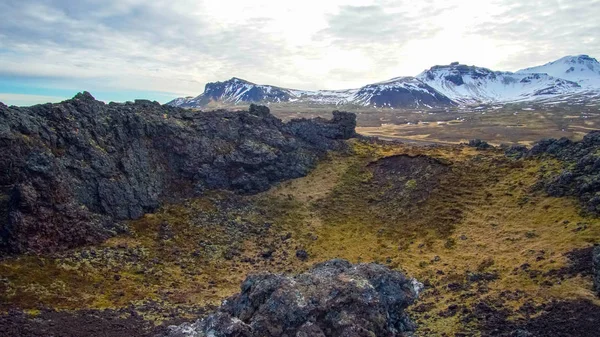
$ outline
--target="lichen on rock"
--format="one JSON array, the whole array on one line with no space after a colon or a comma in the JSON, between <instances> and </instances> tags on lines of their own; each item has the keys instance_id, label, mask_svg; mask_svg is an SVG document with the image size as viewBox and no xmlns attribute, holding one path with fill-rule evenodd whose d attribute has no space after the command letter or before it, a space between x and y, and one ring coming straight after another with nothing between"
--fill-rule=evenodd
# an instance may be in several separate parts
<instances>
[{"instance_id":1,"label":"lichen on rock","mask_svg":"<svg viewBox=\"0 0 600 337\"><path fill-rule=\"evenodd\" d=\"M193 323L186 323L179 326L172 326L165 337L189 337L280 336L342 336L346 337L361 336L402 336L414 330L415 326L404 310L416 301L421 284L414 280L406 277L401 273L377 264L352 264L345 260L337 259L318 264L305 273L292 277L267 273L248 276L241 286L241 292L224 301L223 305L214 313Z\"/></svg>"}]
</instances>

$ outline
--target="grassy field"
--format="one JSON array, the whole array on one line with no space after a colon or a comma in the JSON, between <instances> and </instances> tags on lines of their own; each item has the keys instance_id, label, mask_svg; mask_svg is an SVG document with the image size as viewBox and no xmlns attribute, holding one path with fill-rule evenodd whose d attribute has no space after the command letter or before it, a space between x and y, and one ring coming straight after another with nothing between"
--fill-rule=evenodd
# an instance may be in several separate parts
<instances>
[{"instance_id":1,"label":"grassy field","mask_svg":"<svg viewBox=\"0 0 600 337\"><path fill-rule=\"evenodd\" d=\"M282 103L269 105L273 114L285 120L303 117L307 118L318 117L330 118L332 110L343 110L357 113L358 132L364 135L399 140L432 143L460 143L477 138L485 140L492 144L498 145L504 143L529 145L544 138L558 138L565 137L579 141L588 131L600 129L600 104L575 104L546 102L544 103L523 103L517 104L472 106L441 109L378 109L359 106L346 106L298 105ZM210 106L207 110L219 108L238 109L247 109L246 104L236 106Z\"/></svg>"},{"instance_id":2,"label":"grassy field","mask_svg":"<svg viewBox=\"0 0 600 337\"><path fill-rule=\"evenodd\" d=\"M431 147L351 141L353 155L331 155L306 177L285 182L266 192L252 196L240 196L220 190L177 206L169 205L130 223L131 234L112 239L99 246L82 248L46 257L22 256L0 261L0 311L18 307L35 315L43 307L65 310L134 308L135 313L156 324L171 320L174 314L189 319L195 318L202 309L216 305L239 290L240 283L248 273L267 271L279 273L298 273L318 262L339 257L355 262L377 262L402 271L424 283L427 287L411 314L419 324L419 332L429 336L452 336L457 333L479 334L479 320L465 322L467 312L453 313L453 305L469 309L484 301L512 310L508 319L522 318L524 314L516 309L557 300L583 300L600 305L592 290L591 277L576 274L560 277L572 262L567 253L589 247L600 240L600 221L580 215L576 199L552 198L532 188L540 177L557 171L561 165L553 161L528 160L512 161L496 150L485 151L454 145ZM295 256L298 249L305 249L310 257L305 262Z\"/></svg>"}]
</instances>

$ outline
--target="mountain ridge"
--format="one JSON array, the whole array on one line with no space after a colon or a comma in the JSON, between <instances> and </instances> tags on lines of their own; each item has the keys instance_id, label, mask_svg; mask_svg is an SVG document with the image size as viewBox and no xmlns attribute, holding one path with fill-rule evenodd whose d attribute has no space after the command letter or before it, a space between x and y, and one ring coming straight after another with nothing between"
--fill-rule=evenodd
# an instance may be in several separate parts
<instances>
[{"instance_id":1,"label":"mountain ridge","mask_svg":"<svg viewBox=\"0 0 600 337\"><path fill-rule=\"evenodd\" d=\"M522 102L574 95L590 92L600 92L600 64L596 59L586 55L564 57L541 66L523 69L516 72L496 71L484 67L470 66L456 62L446 65L437 65L425 70L416 76L401 76L363 86L359 88L338 90L299 90L270 85L257 84L237 77L224 81L210 82L206 84L204 92L200 95L177 98L165 104L172 106L186 108L202 108L211 103L238 104L260 103L265 104L279 103L325 105L352 105L377 108L436 108L474 104Z\"/></svg>"},{"instance_id":2,"label":"mountain ridge","mask_svg":"<svg viewBox=\"0 0 600 337\"><path fill-rule=\"evenodd\" d=\"M580 87L577 83L539 73L518 73L495 71L485 68L460 64L455 62L447 66L435 66L423 72L417 76L422 82L426 83L456 102L464 104L477 103L487 103L514 102L532 100L542 96L565 94L575 91Z\"/></svg>"},{"instance_id":3,"label":"mountain ridge","mask_svg":"<svg viewBox=\"0 0 600 337\"><path fill-rule=\"evenodd\" d=\"M445 106L454 105L452 101L428 85L413 77L398 77L389 80L367 85L357 89L327 90L319 90L313 91L283 88L275 86L258 84L232 76L230 80L206 83L204 92L196 97L178 98L166 104L168 105L186 108L195 108L205 106L211 102L216 102L236 104L246 104L250 102L261 103L280 103L284 102L335 105L353 104L362 106L389 107L393 108L398 106L419 107Z\"/></svg>"},{"instance_id":4,"label":"mountain ridge","mask_svg":"<svg viewBox=\"0 0 600 337\"><path fill-rule=\"evenodd\" d=\"M562 78L575 82L588 89L600 88L600 64L596 59L584 54L579 55L563 57L555 61L549 62L543 65L534 67L527 68L517 71L517 73L545 73L551 76Z\"/></svg>"}]
</instances>

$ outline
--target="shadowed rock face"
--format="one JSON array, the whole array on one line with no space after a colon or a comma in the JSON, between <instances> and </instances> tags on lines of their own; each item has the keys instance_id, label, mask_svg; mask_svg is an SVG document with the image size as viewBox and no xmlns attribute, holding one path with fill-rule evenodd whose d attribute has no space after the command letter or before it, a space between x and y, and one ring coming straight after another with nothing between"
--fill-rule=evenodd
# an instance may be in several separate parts
<instances>
[{"instance_id":1,"label":"shadowed rock face","mask_svg":"<svg viewBox=\"0 0 600 337\"><path fill-rule=\"evenodd\" d=\"M101 241L125 229L116 224L116 220L137 218L155 209L164 201L173 201L199 194L208 189L229 189L247 193L263 192L276 182L306 175L325 151L342 149L346 146L342 140L354 136L355 115L336 111L332 120L300 120L286 125L271 114L266 107L252 106L248 112L219 111L204 113L163 106L156 102L139 101L122 104L99 102L86 92L59 104L46 104L25 108L0 106L0 250L14 253L53 251Z\"/></svg>"},{"instance_id":2,"label":"shadowed rock face","mask_svg":"<svg viewBox=\"0 0 600 337\"><path fill-rule=\"evenodd\" d=\"M403 311L416 300L421 285L413 279L408 279L402 274L377 264L363 264L353 265L344 260L333 260L317 265L305 273L292 277L270 274L250 275L242 284L240 293L230 298L214 313L205 318L194 323L171 327L165 337L203 337L207 336L220 337L288 336L292 337L327 336L353 337L364 336L403 336L405 332L414 331L414 325Z\"/></svg>"}]
</instances>

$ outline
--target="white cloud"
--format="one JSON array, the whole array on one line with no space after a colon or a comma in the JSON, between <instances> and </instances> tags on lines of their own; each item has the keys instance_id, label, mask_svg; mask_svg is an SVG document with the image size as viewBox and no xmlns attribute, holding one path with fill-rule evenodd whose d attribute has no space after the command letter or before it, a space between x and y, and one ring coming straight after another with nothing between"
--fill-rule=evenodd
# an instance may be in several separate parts
<instances>
[{"instance_id":1,"label":"white cloud","mask_svg":"<svg viewBox=\"0 0 600 337\"><path fill-rule=\"evenodd\" d=\"M35 104L46 103L53 103L62 101L69 98L65 97L55 96L31 95L25 94L0 93L0 102L11 102L11 105L23 106L27 106Z\"/></svg>"},{"instance_id":2,"label":"white cloud","mask_svg":"<svg viewBox=\"0 0 600 337\"><path fill-rule=\"evenodd\" d=\"M0 3L0 12L4 13L0 28L0 76L54 78L56 85L81 90L126 90L170 92L174 95L194 95L201 92L205 83L237 76L253 81L303 89L352 87L401 75L414 75L431 66L456 61L502 70L513 70L546 62L570 54L600 55L599 33L600 0L540 1L495 0L491 1L457 0L395 1L381 0L331 1L311 0L300 2L257 0L252 1L132 0L82 1L56 0L7 0Z\"/></svg>"}]
</instances>

